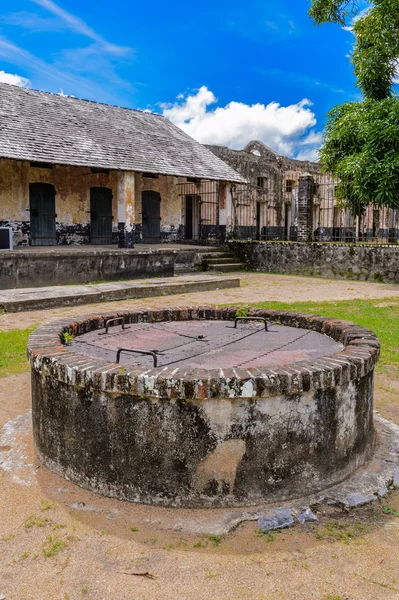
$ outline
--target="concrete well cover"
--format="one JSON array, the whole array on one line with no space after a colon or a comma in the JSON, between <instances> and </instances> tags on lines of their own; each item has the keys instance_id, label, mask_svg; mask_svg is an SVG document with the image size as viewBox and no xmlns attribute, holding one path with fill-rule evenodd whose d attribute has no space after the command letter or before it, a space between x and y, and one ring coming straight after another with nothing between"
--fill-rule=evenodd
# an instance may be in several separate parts
<instances>
[{"instance_id":1,"label":"concrete well cover","mask_svg":"<svg viewBox=\"0 0 399 600\"><path fill-rule=\"evenodd\" d=\"M102 358L114 362L118 348L131 348L156 352L158 360L158 368L200 368L205 369L271 366L281 366L304 360L330 356L342 350L342 345L325 335L314 331L271 324L266 332L263 322L251 321L238 323L236 328L233 321L205 321L173 322L135 323L122 330L120 326L110 328L107 335L104 330L92 332L76 337L69 348L73 351L89 356ZM153 367L151 356L121 353L120 364L144 367Z\"/></svg>"}]
</instances>

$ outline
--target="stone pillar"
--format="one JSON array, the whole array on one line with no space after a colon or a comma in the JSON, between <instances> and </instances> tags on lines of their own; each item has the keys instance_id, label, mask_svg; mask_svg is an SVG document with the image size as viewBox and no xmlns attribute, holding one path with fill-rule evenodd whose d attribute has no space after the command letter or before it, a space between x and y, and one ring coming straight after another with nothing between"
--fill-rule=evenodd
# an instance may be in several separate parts
<instances>
[{"instance_id":1,"label":"stone pillar","mask_svg":"<svg viewBox=\"0 0 399 600\"><path fill-rule=\"evenodd\" d=\"M135 244L135 173L131 172L121 172L118 173L117 197L118 205L118 222L119 248L134 248Z\"/></svg>"},{"instance_id":2,"label":"stone pillar","mask_svg":"<svg viewBox=\"0 0 399 600\"><path fill-rule=\"evenodd\" d=\"M227 197L227 184L224 182L219 182L219 202L218 225L218 241L222 243L225 241L226 235L226 219L227 213L226 209Z\"/></svg>"},{"instance_id":3,"label":"stone pillar","mask_svg":"<svg viewBox=\"0 0 399 600\"><path fill-rule=\"evenodd\" d=\"M225 190L225 206L223 218L226 229L226 239L232 236L234 231L234 223L233 192L233 188L234 184L227 183Z\"/></svg>"},{"instance_id":4,"label":"stone pillar","mask_svg":"<svg viewBox=\"0 0 399 600\"><path fill-rule=\"evenodd\" d=\"M313 178L309 173L299 178L298 199L298 207L297 220L298 224L297 235L297 241L302 242L307 242L312 241L313 237Z\"/></svg>"}]
</instances>

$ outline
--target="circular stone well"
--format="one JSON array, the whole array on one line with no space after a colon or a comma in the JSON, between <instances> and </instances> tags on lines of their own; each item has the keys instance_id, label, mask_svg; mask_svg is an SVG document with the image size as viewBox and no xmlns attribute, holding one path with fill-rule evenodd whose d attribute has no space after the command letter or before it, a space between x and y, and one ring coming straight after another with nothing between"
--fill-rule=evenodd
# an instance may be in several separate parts
<instances>
[{"instance_id":1,"label":"circular stone well","mask_svg":"<svg viewBox=\"0 0 399 600\"><path fill-rule=\"evenodd\" d=\"M33 420L35 444L39 458L51 470L92 491L124 500L170 506L242 506L295 498L324 489L346 478L367 460L373 448L373 373L379 354L379 341L372 332L348 322L312 315L270 310L242 310L214 307L181 307L172 309L143 310L67 319L39 328L29 339L28 353L32 369ZM236 313L245 317L236 321Z\"/></svg>"}]
</instances>

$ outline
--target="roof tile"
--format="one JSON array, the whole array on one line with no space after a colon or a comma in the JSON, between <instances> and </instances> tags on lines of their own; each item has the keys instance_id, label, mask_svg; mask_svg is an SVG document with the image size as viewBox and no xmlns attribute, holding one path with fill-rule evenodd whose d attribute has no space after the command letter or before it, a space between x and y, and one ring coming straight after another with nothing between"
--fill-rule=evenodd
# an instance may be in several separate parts
<instances>
[{"instance_id":1,"label":"roof tile","mask_svg":"<svg viewBox=\"0 0 399 600\"><path fill-rule=\"evenodd\" d=\"M19 87L7 84L0 84L0 157L23 160L141 172L151 172L168 175L239 182L245 181L240 175L201 144L194 140L164 117L153 113L112 106Z\"/></svg>"}]
</instances>

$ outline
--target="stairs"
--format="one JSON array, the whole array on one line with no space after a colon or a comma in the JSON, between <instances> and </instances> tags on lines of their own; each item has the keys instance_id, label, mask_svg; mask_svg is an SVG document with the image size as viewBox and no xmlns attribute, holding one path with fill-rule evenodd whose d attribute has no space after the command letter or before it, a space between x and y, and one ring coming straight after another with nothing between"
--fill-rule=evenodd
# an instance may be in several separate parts
<instances>
[{"instance_id":1,"label":"stairs","mask_svg":"<svg viewBox=\"0 0 399 600\"><path fill-rule=\"evenodd\" d=\"M232 272L244 270L247 266L246 263L237 262L237 259L231 253L227 252L213 252L212 254L204 256L203 261L203 266L206 271L227 272Z\"/></svg>"}]
</instances>

